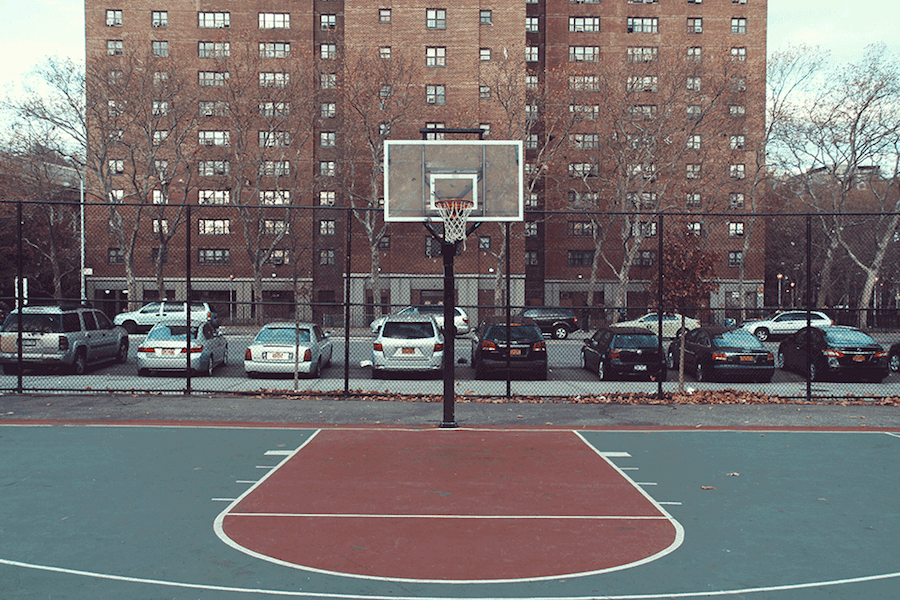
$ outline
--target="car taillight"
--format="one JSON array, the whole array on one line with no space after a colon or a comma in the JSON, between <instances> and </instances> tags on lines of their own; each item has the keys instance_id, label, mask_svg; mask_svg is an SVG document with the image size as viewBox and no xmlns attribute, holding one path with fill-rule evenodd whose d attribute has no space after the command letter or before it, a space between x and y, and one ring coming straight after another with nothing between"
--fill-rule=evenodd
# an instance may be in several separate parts
<instances>
[{"instance_id":1,"label":"car taillight","mask_svg":"<svg viewBox=\"0 0 900 600\"><path fill-rule=\"evenodd\" d=\"M774 357L772 353L767 353L766 358L766 362L774 362Z\"/></svg>"},{"instance_id":2,"label":"car taillight","mask_svg":"<svg viewBox=\"0 0 900 600\"><path fill-rule=\"evenodd\" d=\"M142 353L152 353L155 351L154 348L150 347L149 347L142 346L138 347L137 352Z\"/></svg>"},{"instance_id":3,"label":"car taillight","mask_svg":"<svg viewBox=\"0 0 900 600\"><path fill-rule=\"evenodd\" d=\"M882 358L887 356L888 354L888 352L883 350L878 352L873 356L876 358Z\"/></svg>"},{"instance_id":4,"label":"car taillight","mask_svg":"<svg viewBox=\"0 0 900 600\"><path fill-rule=\"evenodd\" d=\"M836 358L844 357L844 353L837 350L828 349L824 349L822 352L824 356Z\"/></svg>"},{"instance_id":5,"label":"car taillight","mask_svg":"<svg viewBox=\"0 0 900 600\"><path fill-rule=\"evenodd\" d=\"M727 361L727 357L725 353L724 353L718 352L720 353L712 353L711 357L715 361L720 361L724 362Z\"/></svg>"},{"instance_id":6,"label":"car taillight","mask_svg":"<svg viewBox=\"0 0 900 600\"><path fill-rule=\"evenodd\" d=\"M61 351L65 351L69 349L69 342L68 338L64 336L60 336L59 339L59 350Z\"/></svg>"},{"instance_id":7,"label":"car taillight","mask_svg":"<svg viewBox=\"0 0 900 600\"><path fill-rule=\"evenodd\" d=\"M546 344L544 341L540 341L533 344L533 351L540 352L546 352Z\"/></svg>"},{"instance_id":8,"label":"car taillight","mask_svg":"<svg viewBox=\"0 0 900 600\"><path fill-rule=\"evenodd\" d=\"M373 346L374 351L381 352L383 352L383 346L381 343L375 342Z\"/></svg>"},{"instance_id":9,"label":"car taillight","mask_svg":"<svg viewBox=\"0 0 900 600\"><path fill-rule=\"evenodd\" d=\"M610 352L609 357L610 359L615 360L620 358L620 351L618 350L614 350Z\"/></svg>"},{"instance_id":10,"label":"car taillight","mask_svg":"<svg viewBox=\"0 0 900 600\"><path fill-rule=\"evenodd\" d=\"M306 362L310 362L312 357L311 350L307 348L303 356L303 361Z\"/></svg>"},{"instance_id":11,"label":"car taillight","mask_svg":"<svg viewBox=\"0 0 900 600\"><path fill-rule=\"evenodd\" d=\"M491 341L487 340L483 340L481 346L482 350L486 350L495 351L497 350L497 347L495 343Z\"/></svg>"},{"instance_id":12,"label":"car taillight","mask_svg":"<svg viewBox=\"0 0 900 600\"><path fill-rule=\"evenodd\" d=\"M198 353L203 351L203 346L201 345L202 346L191 347L190 350L191 353ZM188 353L188 349L186 348L182 348L180 352L184 354Z\"/></svg>"},{"instance_id":13,"label":"car taillight","mask_svg":"<svg viewBox=\"0 0 900 600\"><path fill-rule=\"evenodd\" d=\"M249 360L248 361L252 360L252 353L250 348L247 348L245 352L245 360Z\"/></svg>"},{"instance_id":14,"label":"car taillight","mask_svg":"<svg viewBox=\"0 0 900 600\"><path fill-rule=\"evenodd\" d=\"M434 345L433 352L442 352L443 350L443 344L441 343L435 343Z\"/></svg>"}]
</instances>

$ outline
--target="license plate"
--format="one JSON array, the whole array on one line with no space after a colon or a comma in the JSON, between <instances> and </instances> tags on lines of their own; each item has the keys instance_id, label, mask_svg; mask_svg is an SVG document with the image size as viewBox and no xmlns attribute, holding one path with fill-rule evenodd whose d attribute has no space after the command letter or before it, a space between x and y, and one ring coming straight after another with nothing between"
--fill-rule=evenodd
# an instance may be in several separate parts
<instances>
[{"instance_id":1,"label":"license plate","mask_svg":"<svg viewBox=\"0 0 900 600\"><path fill-rule=\"evenodd\" d=\"M641 364L639 364L634 366L634 370L639 371L646 371L647 369L647 365Z\"/></svg>"},{"instance_id":2,"label":"license plate","mask_svg":"<svg viewBox=\"0 0 900 600\"><path fill-rule=\"evenodd\" d=\"M160 352L161 354L166 356L175 355L175 350L173 349L169 349L165 348L167 349L161 349Z\"/></svg>"},{"instance_id":3,"label":"license plate","mask_svg":"<svg viewBox=\"0 0 900 600\"><path fill-rule=\"evenodd\" d=\"M865 362L867 359L867 357L863 355L857 355L852 358L856 362Z\"/></svg>"},{"instance_id":4,"label":"license plate","mask_svg":"<svg viewBox=\"0 0 900 600\"><path fill-rule=\"evenodd\" d=\"M289 357L289 355L283 352L270 352L267 357L273 360L283 360Z\"/></svg>"},{"instance_id":5,"label":"license plate","mask_svg":"<svg viewBox=\"0 0 900 600\"><path fill-rule=\"evenodd\" d=\"M521 349L515 349L515 348L510 350L510 355L513 356L520 356L522 353Z\"/></svg>"},{"instance_id":6,"label":"license plate","mask_svg":"<svg viewBox=\"0 0 900 600\"><path fill-rule=\"evenodd\" d=\"M22 341L22 345L24 346L28 346L32 347L37 345L37 341L33 339L23 339Z\"/></svg>"},{"instance_id":7,"label":"license plate","mask_svg":"<svg viewBox=\"0 0 900 600\"><path fill-rule=\"evenodd\" d=\"M402 348L401 352L403 353L401 354L413 354L415 353L415 349L413 348Z\"/></svg>"},{"instance_id":8,"label":"license plate","mask_svg":"<svg viewBox=\"0 0 900 600\"><path fill-rule=\"evenodd\" d=\"M754 357L752 356L741 356L740 359L741 362L752 362L754 361Z\"/></svg>"}]
</instances>

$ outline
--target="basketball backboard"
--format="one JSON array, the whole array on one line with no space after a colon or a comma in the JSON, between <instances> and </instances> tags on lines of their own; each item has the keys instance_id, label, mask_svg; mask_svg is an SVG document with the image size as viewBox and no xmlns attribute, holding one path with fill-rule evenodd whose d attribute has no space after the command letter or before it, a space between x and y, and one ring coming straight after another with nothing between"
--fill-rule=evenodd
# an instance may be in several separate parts
<instances>
[{"instance_id":1,"label":"basketball backboard","mask_svg":"<svg viewBox=\"0 0 900 600\"><path fill-rule=\"evenodd\" d=\"M468 221L523 221L523 175L524 171L523 146L521 141L387 140L384 149L385 196L385 220L418 222L441 221L434 200L459 198L472 201L474 205Z\"/></svg>"}]
</instances>

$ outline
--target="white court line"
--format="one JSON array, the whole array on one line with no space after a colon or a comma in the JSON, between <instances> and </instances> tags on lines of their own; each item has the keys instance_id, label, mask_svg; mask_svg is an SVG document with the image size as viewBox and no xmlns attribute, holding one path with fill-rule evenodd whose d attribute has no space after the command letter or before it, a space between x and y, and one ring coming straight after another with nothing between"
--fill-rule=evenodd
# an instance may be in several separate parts
<instances>
[{"instance_id":1,"label":"white court line","mask_svg":"<svg viewBox=\"0 0 900 600\"><path fill-rule=\"evenodd\" d=\"M17 567L108 580L168 587L239 593L308 598L328 598L338 600L455 600L449 596L437 596L433 597L421 596L377 595L347 594L237 587L172 581L116 575L9 560L0 558L0 564ZM652 600L672 598L723 597L753 593L787 591L877 581L889 579L900 578L900 572L888 573L861 577L782 585L728 590L643 594L573 596L515 597L501 597L506 600ZM498 600L500 597L468 597L464 600Z\"/></svg>"},{"instance_id":2,"label":"white court line","mask_svg":"<svg viewBox=\"0 0 900 600\"><path fill-rule=\"evenodd\" d=\"M900 438L900 434L898 434L890 432L884 432L888 435L894 437L896 437Z\"/></svg>"},{"instance_id":3,"label":"white court line","mask_svg":"<svg viewBox=\"0 0 900 600\"><path fill-rule=\"evenodd\" d=\"M262 517L328 518L366 518L389 519L441 519L504 520L642 520L668 520L668 517L662 515L656 516L594 515L476 515L454 514L357 514L338 513L334 514L328 513L254 513L234 512L227 515L229 517L243 516Z\"/></svg>"},{"instance_id":4,"label":"white court line","mask_svg":"<svg viewBox=\"0 0 900 600\"><path fill-rule=\"evenodd\" d=\"M216 502L232 502L236 499L232 498L211 498L211 501Z\"/></svg>"}]
</instances>

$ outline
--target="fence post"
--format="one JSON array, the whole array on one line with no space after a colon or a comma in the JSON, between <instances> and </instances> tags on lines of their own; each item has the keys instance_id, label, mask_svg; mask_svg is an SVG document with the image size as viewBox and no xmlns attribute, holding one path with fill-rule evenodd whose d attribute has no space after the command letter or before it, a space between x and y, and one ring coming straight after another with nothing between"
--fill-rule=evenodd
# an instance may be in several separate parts
<instances>
[{"instance_id":1,"label":"fence post","mask_svg":"<svg viewBox=\"0 0 900 600\"><path fill-rule=\"evenodd\" d=\"M811 233L812 213L806 214L806 308L806 326L808 329L811 325ZM806 378L807 385L806 390L806 400L809 402L812 398L812 382L809 376L809 367L811 359L811 335L806 335L806 355L807 359Z\"/></svg>"},{"instance_id":2,"label":"fence post","mask_svg":"<svg viewBox=\"0 0 900 600\"><path fill-rule=\"evenodd\" d=\"M186 320L186 331L185 335L186 339L186 395L190 396L192 394L191 363L192 354L191 349L191 266L191 238L192 226L191 222L192 212L190 203L186 203L186 226L185 249L185 256L186 296L185 300Z\"/></svg>"},{"instance_id":3,"label":"fence post","mask_svg":"<svg viewBox=\"0 0 900 600\"><path fill-rule=\"evenodd\" d=\"M345 279L344 302L344 315L345 319L344 336L344 396L349 395L349 365L350 343L350 305L351 283L350 273L351 271L351 231L353 216L352 209L347 209L345 215L346 227L345 242L346 246L345 257Z\"/></svg>"},{"instance_id":4,"label":"fence post","mask_svg":"<svg viewBox=\"0 0 900 600\"><path fill-rule=\"evenodd\" d=\"M663 328L662 324L663 316L663 256L664 218L662 213L658 213L658 253L657 257L658 269L657 304L658 308L657 312L658 316L658 346L660 359L663 360L663 365L658 372L661 373L657 378L657 400L662 402L663 396L663 374L667 375L667 365L664 360L663 333Z\"/></svg>"}]
</instances>

